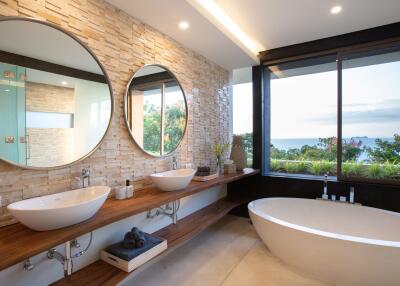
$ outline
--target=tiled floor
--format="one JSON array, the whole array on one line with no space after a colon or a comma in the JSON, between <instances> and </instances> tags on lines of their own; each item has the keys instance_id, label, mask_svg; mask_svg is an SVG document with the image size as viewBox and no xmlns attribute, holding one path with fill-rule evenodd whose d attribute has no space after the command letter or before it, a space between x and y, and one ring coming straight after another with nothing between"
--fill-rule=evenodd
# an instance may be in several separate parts
<instances>
[{"instance_id":1,"label":"tiled floor","mask_svg":"<svg viewBox=\"0 0 400 286\"><path fill-rule=\"evenodd\" d=\"M134 278L124 284L124 286L197 286L203 285L212 286L295 286L326 286L326 284L303 277L289 269L273 256L258 237L249 220L232 216L227 216L215 225L209 228L200 235L182 246L169 253L137 274Z\"/></svg>"}]
</instances>

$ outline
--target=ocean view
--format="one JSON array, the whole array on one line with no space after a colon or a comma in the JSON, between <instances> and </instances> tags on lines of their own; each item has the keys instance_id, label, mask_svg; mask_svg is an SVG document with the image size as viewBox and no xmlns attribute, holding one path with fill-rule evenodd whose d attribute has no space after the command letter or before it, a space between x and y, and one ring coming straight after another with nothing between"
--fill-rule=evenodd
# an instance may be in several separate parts
<instances>
[{"instance_id":1,"label":"ocean view","mask_svg":"<svg viewBox=\"0 0 400 286\"><path fill-rule=\"evenodd\" d=\"M277 148L281 150L286 150L286 151L293 148L300 148L305 145L313 146L318 144L320 139L316 138L297 138L295 139L271 139L271 144L272 144ZM375 140L379 138L356 137L353 138L362 141L362 147L370 147L372 148L376 146L375 141ZM367 153L363 152L360 156L358 160L362 161L367 159ZM380 138L382 139L391 142L393 141L393 138ZM343 138L348 141L351 139L349 138Z\"/></svg>"}]
</instances>

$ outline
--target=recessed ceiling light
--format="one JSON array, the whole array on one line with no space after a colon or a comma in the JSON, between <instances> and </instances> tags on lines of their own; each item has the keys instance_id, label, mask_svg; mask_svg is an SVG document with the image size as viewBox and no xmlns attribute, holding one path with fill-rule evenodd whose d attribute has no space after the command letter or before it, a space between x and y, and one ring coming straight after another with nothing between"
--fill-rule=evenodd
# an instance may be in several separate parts
<instances>
[{"instance_id":1,"label":"recessed ceiling light","mask_svg":"<svg viewBox=\"0 0 400 286\"><path fill-rule=\"evenodd\" d=\"M185 21L181 21L179 24L179 28L183 30L185 30L189 28L189 23Z\"/></svg>"},{"instance_id":2,"label":"recessed ceiling light","mask_svg":"<svg viewBox=\"0 0 400 286\"><path fill-rule=\"evenodd\" d=\"M3 90L6 92L7 92L11 91L8 89Z\"/></svg>"},{"instance_id":3,"label":"recessed ceiling light","mask_svg":"<svg viewBox=\"0 0 400 286\"><path fill-rule=\"evenodd\" d=\"M62 85L66 85L69 84L65 81L62 81L61 83Z\"/></svg>"},{"instance_id":4,"label":"recessed ceiling light","mask_svg":"<svg viewBox=\"0 0 400 286\"><path fill-rule=\"evenodd\" d=\"M342 11L342 7L340 6L335 6L331 8L331 13L333 14L337 14L341 12Z\"/></svg>"}]
</instances>

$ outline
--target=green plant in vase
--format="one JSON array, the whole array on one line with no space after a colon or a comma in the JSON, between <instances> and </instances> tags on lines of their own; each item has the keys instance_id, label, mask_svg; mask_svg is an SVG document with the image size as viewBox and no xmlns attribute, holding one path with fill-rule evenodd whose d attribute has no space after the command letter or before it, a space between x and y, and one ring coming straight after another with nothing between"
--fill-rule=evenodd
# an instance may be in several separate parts
<instances>
[{"instance_id":1,"label":"green plant in vase","mask_svg":"<svg viewBox=\"0 0 400 286\"><path fill-rule=\"evenodd\" d=\"M219 175L221 173L222 163L222 158L224 154L229 148L230 145L227 143L215 143L213 146L213 151L217 158L217 171Z\"/></svg>"}]
</instances>

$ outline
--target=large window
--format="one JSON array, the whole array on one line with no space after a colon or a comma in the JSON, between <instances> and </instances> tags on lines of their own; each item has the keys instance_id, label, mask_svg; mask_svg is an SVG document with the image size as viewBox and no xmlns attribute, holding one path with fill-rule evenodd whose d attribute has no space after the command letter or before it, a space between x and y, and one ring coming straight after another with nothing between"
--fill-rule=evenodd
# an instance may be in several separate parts
<instances>
[{"instance_id":1,"label":"large window","mask_svg":"<svg viewBox=\"0 0 400 286\"><path fill-rule=\"evenodd\" d=\"M270 104L266 106L265 114L270 118L270 131L266 136L265 148L270 148L270 157L266 159L267 172L288 174L319 175L328 174L346 180L375 180L393 182L400 181L400 47L381 49L369 49L368 51L339 53L334 55L286 63L267 67L266 79L270 82L266 91Z\"/></svg>"},{"instance_id":2,"label":"large window","mask_svg":"<svg viewBox=\"0 0 400 286\"><path fill-rule=\"evenodd\" d=\"M336 57L329 56L321 58L293 62L269 67L270 72L271 132L270 136L271 172L320 175L328 173L332 176L336 174L337 153L335 148L337 132L337 78Z\"/></svg>"},{"instance_id":3,"label":"large window","mask_svg":"<svg viewBox=\"0 0 400 286\"><path fill-rule=\"evenodd\" d=\"M252 119L253 109L253 98L252 83L251 82L238 84L233 85L233 134L242 136L244 140L247 157L247 164L250 168L253 163L253 123Z\"/></svg>"},{"instance_id":4,"label":"large window","mask_svg":"<svg viewBox=\"0 0 400 286\"><path fill-rule=\"evenodd\" d=\"M341 175L345 178L358 177L372 179L396 180L400 179L400 91L400 48L395 48L385 49L344 55L342 62L342 112L343 116L342 131L343 140L351 144L342 145L342 170Z\"/></svg>"}]
</instances>

